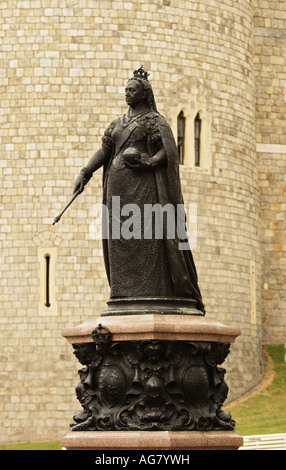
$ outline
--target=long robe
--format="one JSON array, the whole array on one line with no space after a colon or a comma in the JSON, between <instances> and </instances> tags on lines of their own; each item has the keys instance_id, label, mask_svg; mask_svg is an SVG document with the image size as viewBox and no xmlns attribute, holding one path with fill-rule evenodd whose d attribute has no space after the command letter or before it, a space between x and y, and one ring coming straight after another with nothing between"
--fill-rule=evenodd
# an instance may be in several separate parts
<instances>
[{"instance_id":1,"label":"long robe","mask_svg":"<svg viewBox=\"0 0 286 470\"><path fill-rule=\"evenodd\" d=\"M132 119L127 114L112 122L106 130L102 139L102 146L108 148L111 156L104 168L103 179L103 204L107 209L108 220L103 222L108 225L109 235L103 241L104 256L107 275L111 290L110 298L127 297L188 297L196 300L198 310L204 311L196 270L192 254L190 249L180 249L185 221L177 217L177 208L183 208L183 202L179 173L179 159L176 144L171 130L165 119L154 110L143 113ZM139 170L127 168L124 163L122 154L126 148L134 147L144 156L153 157L161 148L165 148L166 161L161 165L153 169ZM170 204L175 210L165 213L161 236L156 232L157 226L154 219L144 217L146 208L153 207L157 204L165 207ZM168 230L170 226L175 228L171 237ZM134 212L135 206L140 210ZM185 246L188 240L184 239ZM180 228L177 224L179 219Z\"/></svg>"}]
</instances>

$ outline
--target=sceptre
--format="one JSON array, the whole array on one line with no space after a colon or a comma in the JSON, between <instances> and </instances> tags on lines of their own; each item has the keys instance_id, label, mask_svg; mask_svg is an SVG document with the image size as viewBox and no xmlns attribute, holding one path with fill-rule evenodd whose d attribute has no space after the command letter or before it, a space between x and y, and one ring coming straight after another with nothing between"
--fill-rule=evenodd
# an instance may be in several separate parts
<instances>
[{"instance_id":1,"label":"sceptre","mask_svg":"<svg viewBox=\"0 0 286 470\"><path fill-rule=\"evenodd\" d=\"M73 194L73 196L72 197L61 213L56 217L55 218L53 224L54 225L59 221L64 213L76 198L77 196L83 192L83 190L79 189Z\"/></svg>"}]
</instances>

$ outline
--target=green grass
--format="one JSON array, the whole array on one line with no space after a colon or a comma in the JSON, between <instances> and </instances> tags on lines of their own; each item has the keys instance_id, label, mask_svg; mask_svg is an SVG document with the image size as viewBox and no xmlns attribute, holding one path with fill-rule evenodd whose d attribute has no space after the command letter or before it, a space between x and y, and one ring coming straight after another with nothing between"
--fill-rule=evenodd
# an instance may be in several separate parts
<instances>
[{"instance_id":1,"label":"green grass","mask_svg":"<svg viewBox=\"0 0 286 470\"><path fill-rule=\"evenodd\" d=\"M239 404L225 407L226 411L230 412L232 417L236 422L236 432L242 436L260 434L286 433L286 370L285 355L286 351L283 345L273 345L266 348L273 361L275 374L273 382L262 392L257 394L243 402ZM51 442L38 442L26 443L4 444L0 445L0 450L61 450L61 441L53 441Z\"/></svg>"},{"instance_id":2,"label":"green grass","mask_svg":"<svg viewBox=\"0 0 286 470\"><path fill-rule=\"evenodd\" d=\"M62 449L61 442L59 441L51 441L49 442L35 442L23 443L5 444L1 444L0 446L0 450L60 450Z\"/></svg>"},{"instance_id":3,"label":"green grass","mask_svg":"<svg viewBox=\"0 0 286 470\"><path fill-rule=\"evenodd\" d=\"M244 436L249 435L263 434L286 433L286 375L285 350L284 345L273 345L266 348L273 361L275 374L273 381L266 389L243 402L239 404L227 407L226 408L231 414L232 418L236 421L236 432L240 435Z\"/></svg>"}]
</instances>

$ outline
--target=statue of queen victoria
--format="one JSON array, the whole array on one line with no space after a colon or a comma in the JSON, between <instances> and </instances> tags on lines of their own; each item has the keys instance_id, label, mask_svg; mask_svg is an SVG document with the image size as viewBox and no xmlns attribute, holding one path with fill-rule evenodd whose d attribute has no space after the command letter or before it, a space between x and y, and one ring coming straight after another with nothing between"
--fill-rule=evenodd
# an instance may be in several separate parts
<instances>
[{"instance_id":1,"label":"statue of queen victoria","mask_svg":"<svg viewBox=\"0 0 286 470\"><path fill-rule=\"evenodd\" d=\"M199 287L197 274L192 254L187 241L185 229L185 215L178 217L178 210L184 207L179 174L179 159L176 144L170 127L162 115L157 110L153 92L148 79L148 74L142 67L133 72L133 77L127 81L125 89L125 99L129 108L126 114L116 119L107 127L102 138L102 144L79 174L74 185L74 192L82 190L97 169L103 166L103 204L107 209L104 214L103 226L107 229L108 236L103 237L103 248L106 271L111 290L110 299L139 298L168 298L193 299L196 309L203 315L205 311ZM123 228L127 216L135 205L139 210L133 220L137 228L132 237L129 232L124 235L123 231L114 231L115 224L119 224ZM161 236L158 236L158 226L152 222L152 215L146 219L146 208L161 208L162 221ZM166 207L171 208L171 218L163 211ZM170 234L167 229L170 224L176 229ZM120 205L115 211L115 202Z\"/></svg>"},{"instance_id":2,"label":"statue of queen victoria","mask_svg":"<svg viewBox=\"0 0 286 470\"><path fill-rule=\"evenodd\" d=\"M158 113L147 73L141 66L126 83L125 96L129 108L126 114L114 120L105 130L100 147L79 174L74 185L74 195L79 194L97 169L103 167L103 229L103 247L106 270L110 286L109 310L101 313L97 327L90 332L95 320L91 320L74 331L67 330L65 335L71 339L76 357L85 367L79 371L80 381L76 389L77 397L82 406L82 411L75 414L70 429L74 431L154 431L233 430L235 424L230 415L221 409L229 388L224 380L225 370L219 366L228 355L231 336L223 332L217 324L192 315L204 316L205 311L198 283L197 273L185 231L185 213L179 175L179 158L176 144L171 130L165 119ZM153 218L161 215L154 225ZM161 314L171 314L167 319ZM198 337L198 327L203 326ZM96 433L89 438L97 439Z\"/></svg>"}]
</instances>

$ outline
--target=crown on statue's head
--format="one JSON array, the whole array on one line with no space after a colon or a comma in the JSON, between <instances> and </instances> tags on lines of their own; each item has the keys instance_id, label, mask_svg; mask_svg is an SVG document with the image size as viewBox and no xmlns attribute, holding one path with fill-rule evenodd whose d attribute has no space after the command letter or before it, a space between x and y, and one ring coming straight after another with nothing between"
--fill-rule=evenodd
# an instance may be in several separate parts
<instances>
[{"instance_id":1,"label":"crown on statue's head","mask_svg":"<svg viewBox=\"0 0 286 470\"><path fill-rule=\"evenodd\" d=\"M138 78L149 81L148 80L148 76L151 75L146 71L144 69L142 64L141 67L138 69L133 71L133 74L134 78Z\"/></svg>"}]
</instances>

